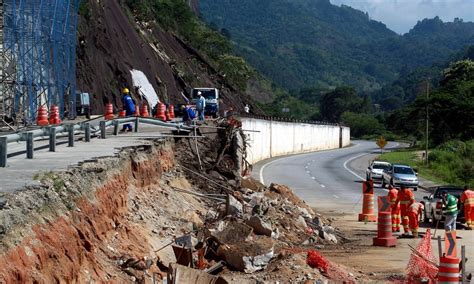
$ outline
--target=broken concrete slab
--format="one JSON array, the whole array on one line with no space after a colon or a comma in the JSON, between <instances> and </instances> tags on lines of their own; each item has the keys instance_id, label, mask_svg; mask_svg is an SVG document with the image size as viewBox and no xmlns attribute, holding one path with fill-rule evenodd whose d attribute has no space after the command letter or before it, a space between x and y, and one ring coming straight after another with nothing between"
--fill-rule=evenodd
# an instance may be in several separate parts
<instances>
[{"instance_id":1,"label":"broken concrete slab","mask_svg":"<svg viewBox=\"0 0 474 284\"><path fill-rule=\"evenodd\" d=\"M253 228L254 233L261 235L272 236L272 225L262 220L260 217L256 216L252 216L249 220L246 221L246 224Z\"/></svg>"},{"instance_id":2,"label":"broken concrete slab","mask_svg":"<svg viewBox=\"0 0 474 284\"><path fill-rule=\"evenodd\" d=\"M226 206L226 215L230 215L239 217L243 215L243 206L236 198L231 195L229 195L227 199Z\"/></svg>"},{"instance_id":3,"label":"broken concrete slab","mask_svg":"<svg viewBox=\"0 0 474 284\"><path fill-rule=\"evenodd\" d=\"M191 268L177 264L170 264L170 270L167 277L167 283L170 284L190 283L201 284L227 284L227 281L221 277L211 275L203 271Z\"/></svg>"},{"instance_id":4,"label":"broken concrete slab","mask_svg":"<svg viewBox=\"0 0 474 284\"><path fill-rule=\"evenodd\" d=\"M218 250L218 256L225 260L231 267L238 271L248 273L252 273L264 269L274 256L274 241L270 238L266 237L262 237L253 242L249 242L237 244L220 246Z\"/></svg>"},{"instance_id":5,"label":"broken concrete slab","mask_svg":"<svg viewBox=\"0 0 474 284\"><path fill-rule=\"evenodd\" d=\"M231 244L245 242L252 232L253 228L243 223L237 222L228 222L226 225L224 222L224 226L223 230L217 231L211 234L216 238L219 243L224 244Z\"/></svg>"}]
</instances>

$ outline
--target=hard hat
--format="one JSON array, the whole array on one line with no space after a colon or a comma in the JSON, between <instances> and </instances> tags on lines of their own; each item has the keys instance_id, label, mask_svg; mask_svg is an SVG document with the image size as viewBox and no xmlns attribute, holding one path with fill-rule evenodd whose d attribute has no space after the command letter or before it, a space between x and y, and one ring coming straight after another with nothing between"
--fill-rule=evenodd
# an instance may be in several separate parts
<instances>
[{"instance_id":1,"label":"hard hat","mask_svg":"<svg viewBox=\"0 0 474 284\"><path fill-rule=\"evenodd\" d=\"M129 93L129 89L127 88L123 88L122 93L128 94Z\"/></svg>"},{"instance_id":2,"label":"hard hat","mask_svg":"<svg viewBox=\"0 0 474 284\"><path fill-rule=\"evenodd\" d=\"M203 93L200 91L198 91L198 95L201 95Z\"/></svg>"}]
</instances>

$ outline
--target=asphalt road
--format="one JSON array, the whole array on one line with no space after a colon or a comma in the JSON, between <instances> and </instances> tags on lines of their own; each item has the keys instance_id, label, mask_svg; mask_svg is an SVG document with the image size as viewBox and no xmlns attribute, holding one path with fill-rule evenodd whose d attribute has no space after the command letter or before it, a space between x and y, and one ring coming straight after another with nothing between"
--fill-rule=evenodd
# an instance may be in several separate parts
<instances>
[{"instance_id":1,"label":"asphalt road","mask_svg":"<svg viewBox=\"0 0 474 284\"><path fill-rule=\"evenodd\" d=\"M310 205L322 209L329 209L341 212L359 212L361 207L362 187L361 181L365 179L365 170L369 164L380 152L376 144L370 141L352 141L353 145L347 148L310 153L277 158L263 161L254 166L253 176L265 184L276 183L288 185L296 194ZM421 189L414 193L418 201L428 194ZM375 191L376 195L387 195L387 190L376 186ZM398 147L399 143L389 143L385 149Z\"/></svg>"}]
</instances>

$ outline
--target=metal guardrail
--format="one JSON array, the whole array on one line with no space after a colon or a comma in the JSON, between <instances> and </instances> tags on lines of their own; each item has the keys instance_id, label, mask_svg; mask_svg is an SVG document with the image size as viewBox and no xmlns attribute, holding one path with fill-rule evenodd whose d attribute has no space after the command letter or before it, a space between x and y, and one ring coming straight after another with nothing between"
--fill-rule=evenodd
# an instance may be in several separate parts
<instances>
[{"instance_id":1,"label":"metal guardrail","mask_svg":"<svg viewBox=\"0 0 474 284\"><path fill-rule=\"evenodd\" d=\"M152 118L136 117L129 118L122 118L104 121L99 121L99 127L93 126L88 122L84 122L73 124L66 124L55 126L49 126L29 131L23 131L8 135L0 136L0 167L6 167L8 155L8 144L18 142L26 142L26 155L27 159L33 159L34 153L34 139L39 137L48 138L49 152L55 152L57 143L55 138L67 134L69 147L74 147L75 135L79 132L84 132L84 142L90 142L92 136L98 136L102 139L106 139L106 129L113 127L113 134L118 135L120 125L127 123L135 123L134 131L138 133L140 124L149 124L171 129L180 132L190 132L194 130L194 126L188 126L181 123L172 123L164 122L160 120Z\"/></svg>"}]
</instances>

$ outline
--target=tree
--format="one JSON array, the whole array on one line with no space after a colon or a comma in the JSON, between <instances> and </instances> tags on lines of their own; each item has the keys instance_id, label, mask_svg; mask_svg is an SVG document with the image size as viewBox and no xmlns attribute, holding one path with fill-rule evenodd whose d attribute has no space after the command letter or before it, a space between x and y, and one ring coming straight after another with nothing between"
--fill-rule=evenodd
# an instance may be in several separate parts
<instances>
[{"instance_id":1,"label":"tree","mask_svg":"<svg viewBox=\"0 0 474 284\"><path fill-rule=\"evenodd\" d=\"M341 117L342 113L349 111L355 112L360 110L359 109L362 101L357 95L354 89L349 87L342 87L334 89L335 90L325 94L321 99L320 104L320 112L323 119L330 122L339 122Z\"/></svg>"},{"instance_id":2,"label":"tree","mask_svg":"<svg viewBox=\"0 0 474 284\"><path fill-rule=\"evenodd\" d=\"M369 114L357 113L349 112L345 112L341 115L341 119L343 123L351 128L351 135L356 137L360 137L364 135L382 134L384 128L376 118Z\"/></svg>"}]
</instances>

